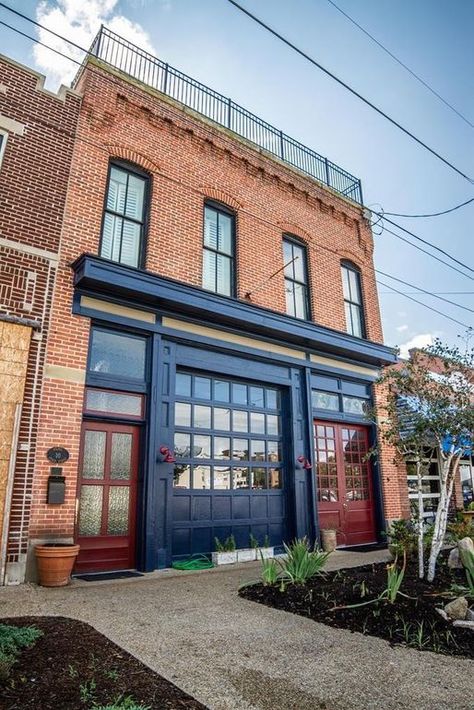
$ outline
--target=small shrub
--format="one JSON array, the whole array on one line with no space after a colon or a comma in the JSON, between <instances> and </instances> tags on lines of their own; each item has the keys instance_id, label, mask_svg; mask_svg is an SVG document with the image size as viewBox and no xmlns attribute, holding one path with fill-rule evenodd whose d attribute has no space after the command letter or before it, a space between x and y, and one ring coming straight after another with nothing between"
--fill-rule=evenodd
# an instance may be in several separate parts
<instances>
[{"instance_id":1,"label":"small shrub","mask_svg":"<svg viewBox=\"0 0 474 710\"><path fill-rule=\"evenodd\" d=\"M474 599L474 554L471 550L460 548L459 551L461 561L465 570L468 590L468 595Z\"/></svg>"},{"instance_id":2,"label":"small shrub","mask_svg":"<svg viewBox=\"0 0 474 710\"><path fill-rule=\"evenodd\" d=\"M236 550L236 543L234 535L231 535L222 541L217 537L214 538L216 552L232 552Z\"/></svg>"},{"instance_id":3,"label":"small shrub","mask_svg":"<svg viewBox=\"0 0 474 710\"><path fill-rule=\"evenodd\" d=\"M91 710L151 710L150 706L146 706L139 704L130 696L120 696L114 701L110 704L104 705L99 705L94 703Z\"/></svg>"},{"instance_id":4,"label":"small shrub","mask_svg":"<svg viewBox=\"0 0 474 710\"><path fill-rule=\"evenodd\" d=\"M251 548L256 550L259 546L257 538L251 533L250 534L249 539L249 543Z\"/></svg>"},{"instance_id":5,"label":"small shrub","mask_svg":"<svg viewBox=\"0 0 474 710\"><path fill-rule=\"evenodd\" d=\"M405 575L406 565L406 553L403 554L403 564L401 568L398 567L398 559L396 556L393 563L387 566L387 587L379 598L385 597L390 603L394 604L400 591L400 588Z\"/></svg>"},{"instance_id":6,"label":"small shrub","mask_svg":"<svg viewBox=\"0 0 474 710\"><path fill-rule=\"evenodd\" d=\"M0 624L0 680L6 680L13 664L22 649L32 646L43 634L40 630L34 627L17 627L13 625L4 624Z\"/></svg>"},{"instance_id":7,"label":"small shrub","mask_svg":"<svg viewBox=\"0 0 474 710\"><path fill-rule=\"evenodd\" d=\"M410 557L417 549L417 536L414 523L410 520L404 519L391 522L390 530L387 534L390 545L394 552L395 556L405 554Z\"/></svg>"},{"instance_id":8,"label":"small shrub","mask_svg":"<svg viewBox=\"0 0 474 710\"><path fill-rule=\"evenodd\" d=\"M448 536L453 542L457 542L462 539L466 537L470 537L474 539L474 526L471 520L467 520L463 517L462 513L457 513L455 521L451 522L447 527Z\"/></svg>"},{"instance_id":9,"label":"small shrub","mask_svg":"<svg viewBox=\"0 0 474 710\"><path fill-rule=\"evenodd\" d=\"M279 580L281 572L281 567L278 563L276 559L272 558L264 558L262 553L260 553L262 565L261 570L261 576L262 582L264 586L271 586L276 585Z\"/></svg>"},{"instance_id":10,"label":"small shrub","mask_svg":"<svg viewBox=\"0 0 474 710\"><path fill-rule=\"evenodd\" d=\"M286 558L280 562L282 570L282 578L288 580L294 584L305 584L311 579L324 573L324 567L330 554L329 552L323 552L317 548L311 549L307 537L295 540L289 545L284 544Z\"/></svg>"}]
</instances>

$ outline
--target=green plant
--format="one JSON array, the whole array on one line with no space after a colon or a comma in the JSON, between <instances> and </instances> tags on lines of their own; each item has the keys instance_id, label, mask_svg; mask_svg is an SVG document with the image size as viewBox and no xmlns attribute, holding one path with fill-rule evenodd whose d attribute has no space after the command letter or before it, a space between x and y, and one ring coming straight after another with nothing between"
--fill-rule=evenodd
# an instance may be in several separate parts
<instances>
[{"instance_id":1,"label":"green plant","mask_svg":"<svg viewBox=\"0 0 474 710\"><path fill-rule=\"evenodd\" d=\"M467 583L468 587L468 593L470 597L474 598L474 552L468 549L459 547L459 553L461 561L465 570Z\"/></svg>"},{"instance_id":2,"label":"green plant","mask_svg":"<svg viewBox=\"0 0 474 710\"><path fill-rule=\"evenodd\" d=\"M69 675L71 678L75 678L78 676L78 672L76 668L70 664L68 666L68 671Z\"/></svg>"},{"instance_id":3,"label":"green plant","mask_svg":"<svg viewBox=\"0 0 474 710\"><path fill-rule=\"evenodd\" d=\"M315 547L312 550L306 537L294 540L290 545L284 544L286 556L280 563L282 571L281 578L295 584L305 584L311 579L324 573L324 568L330 553L328 552L323 552Z\"/></svg>"},{"instance_id":4,"label":"green plant","mask_svg":"<svg viewBox=\"0 0 474 710\"><path fill-rule=\"evenodd\" d=\"M257 538L251 533L250 534L249 539L249 543L251 548L256 550L259 546Z\"/></svg>"},{"instance_id":5,"label":"green plant","mask_svg":"<svg viewBox=\"0 0 474 710\"><path fill-rule=\"evenodd\" d=\"M150 706L146 706L139 704L130 696L119 696L112 704L102 705L95 703L92 706L91 710L151 710Z\"/></svg>"},{"instance_id":6,"label":"green plant","mask_svg":"<svg viewBox=\"0 0 474 710\"><path fill-rule=\"evenodd\" d=\"M116 680L119 678L119 674L117 670L115 669L111 669L109 670L105 670L104 673L105 677L112 680Z\"/></svg>"},{"instance_id":7,"label":"green plant","mask_svg":"<svg viewBox=\"0 0 474 710\"><path fill-rule=\"evenodd\" d=\"M263 547L266 548L270 547L270 539L267 533L264 537Z\"/></svg>"},{"instance_id":8,"label":"green plant","mask_svg":"<svg viewBox=\"0 0 474 710\"><path fill-rule=\"evenodd\" d=\"M95 703L94 697L97 686L96 681L93 679L83 682L79 687L81 701L85 704Z\"/></svg>"},{"instance_id":9,"label":"green plant","mask_svg":"<svg viewBox=\"0 0 474 710\"><path fill-rule=\"evenodd\" d=\"M417 547L417 536L414 524L411 520L401 519L392 522L389 531L387 535L390 545L394 551L395 555L401 555L405 553L409 556L415 552Z\"/></svg>"},{"instance_id":10,"label":"green plant","mask_svg":"<svg viewBox=\"0 0 474 710\"><path fill-rule=\"evenodd\" d=\"M262 583L266 586L271 586L276 585L279 579L281 571L281 567L278 563L276 559L272 558L264 558L262 552L260 552L262 566L261 569L261 575Z\"/></svg>"},{"instance_id":11,"label":"green plant","mask_svg":"<svg viewBox=\"0 0 474 710\"><path fill-rule=\"evenodd\" d=\"M455 521L451 522L447 527L447 531L450 538L453 542L457 542L462 539L466 537L470 537L474 539L474 526L471 520L467 520L463 517L462 513L457 513Z\"/></svg>"},{"instance_id":12,"label":"green plant","mask_svg":"<svg viewBox=\"0 0 474 710\"><path fill-rule=\"evenodd\" d=\"M470 511L474 511L474 501L473 501L467 506L467 510Z\"/></svg>"},{"instance_id":13,"label":"green plant","mask_svg":"<svg viewBox=\"0 0 474 710\"><path fill-rule=\"evenodd\" d=\"M405 575L407 558L406 557L406 553L404 553L402 567L399 569L397 564L398 560L397 556L391 565L387 565L387 585L380 598L385 597L391 604L395 603L397 597L400 592L400 588Z\"/></svg>"},{"instance_id":14,"label":"green plant","mask_svg":"<svg viewBox=\"0 0 474 710\"><path fill-rule=\"evenodd\" d=\"M229 535L223 542L217 537L214 538L216 552L234 552L236 549L236 543L234 535Z\"/></svg>"},{"instance_id":15,"label":"green plant","mask_svg":"<svg viewBox=\"0 0 474 710\"><path fill-rule=\"evenodd\" d=\"M5 624L0 624L0 680L6 680L10 672L12 666L22 649L30 647L43 635L43 632L33 626L25 627L17 627L13 625Z\"/></svg>"}]
</instances>

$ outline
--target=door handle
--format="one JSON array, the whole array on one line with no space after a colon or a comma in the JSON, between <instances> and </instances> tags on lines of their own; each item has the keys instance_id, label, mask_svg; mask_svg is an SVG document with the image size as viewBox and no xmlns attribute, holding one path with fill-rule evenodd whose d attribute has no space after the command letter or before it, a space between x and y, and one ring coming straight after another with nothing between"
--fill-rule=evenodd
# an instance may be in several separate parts
<instances>
[{"instance_id":1,"label":"door handle","mask_svg":"<svg viewBox=\"0 0 474 710\"><path fill-rule=\"evenodd\" d=\"M348 506L347 502L344 501L342 504L343 508L348 508Z\"/></svg>"}]
</instances>

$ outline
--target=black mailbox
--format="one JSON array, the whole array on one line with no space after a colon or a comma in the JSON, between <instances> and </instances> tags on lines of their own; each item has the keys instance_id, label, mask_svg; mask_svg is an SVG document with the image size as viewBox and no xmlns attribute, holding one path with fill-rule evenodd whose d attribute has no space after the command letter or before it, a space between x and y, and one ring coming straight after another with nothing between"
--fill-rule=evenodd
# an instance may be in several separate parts
<instances>
[{"instance_id":1,"label":"black mailbox","mask_svg":"<svg viewBox=\"0 0 474 710\"><path fill-rule=\"evenodd\" d=\"M47 499L47 503L56 505L65 503L65 477L61 475L62 471L61 468L51 467L51 474L48 479Z\"/></svg>"}]
</instances>

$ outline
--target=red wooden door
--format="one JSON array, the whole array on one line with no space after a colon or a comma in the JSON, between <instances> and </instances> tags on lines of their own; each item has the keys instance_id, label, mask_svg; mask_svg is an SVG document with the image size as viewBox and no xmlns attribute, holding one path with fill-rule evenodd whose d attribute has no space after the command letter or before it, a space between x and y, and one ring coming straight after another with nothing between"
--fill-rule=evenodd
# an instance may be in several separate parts
<instances>
[{"instance_id":1,"label":"red wooden door","mask_svg":"<svg viewBox=\"0 0 474 710\"><path fill-rule=\"evenodd\" d=\"M76 538L81 547L75 568L76 572L113 570L135 568L135 532L139 445L139 428L135 426L93 422L87 422L83 424L80 464L80 478Z\"/></svg>"},{"instance_id":2,"label":"red wooden door","mask_svg":"<svg viewBox=\"0 0 474 710\"><path fill-rule=\"evenodd\" d=\"M376 542L374 505L370 461L366 459L369 448L367 428L359 425L337 424L330 422L316 421L314 425L315 443L315 464L320 527L336 529L338 545L353 545Z\"/></svg>"}]
</instances>

